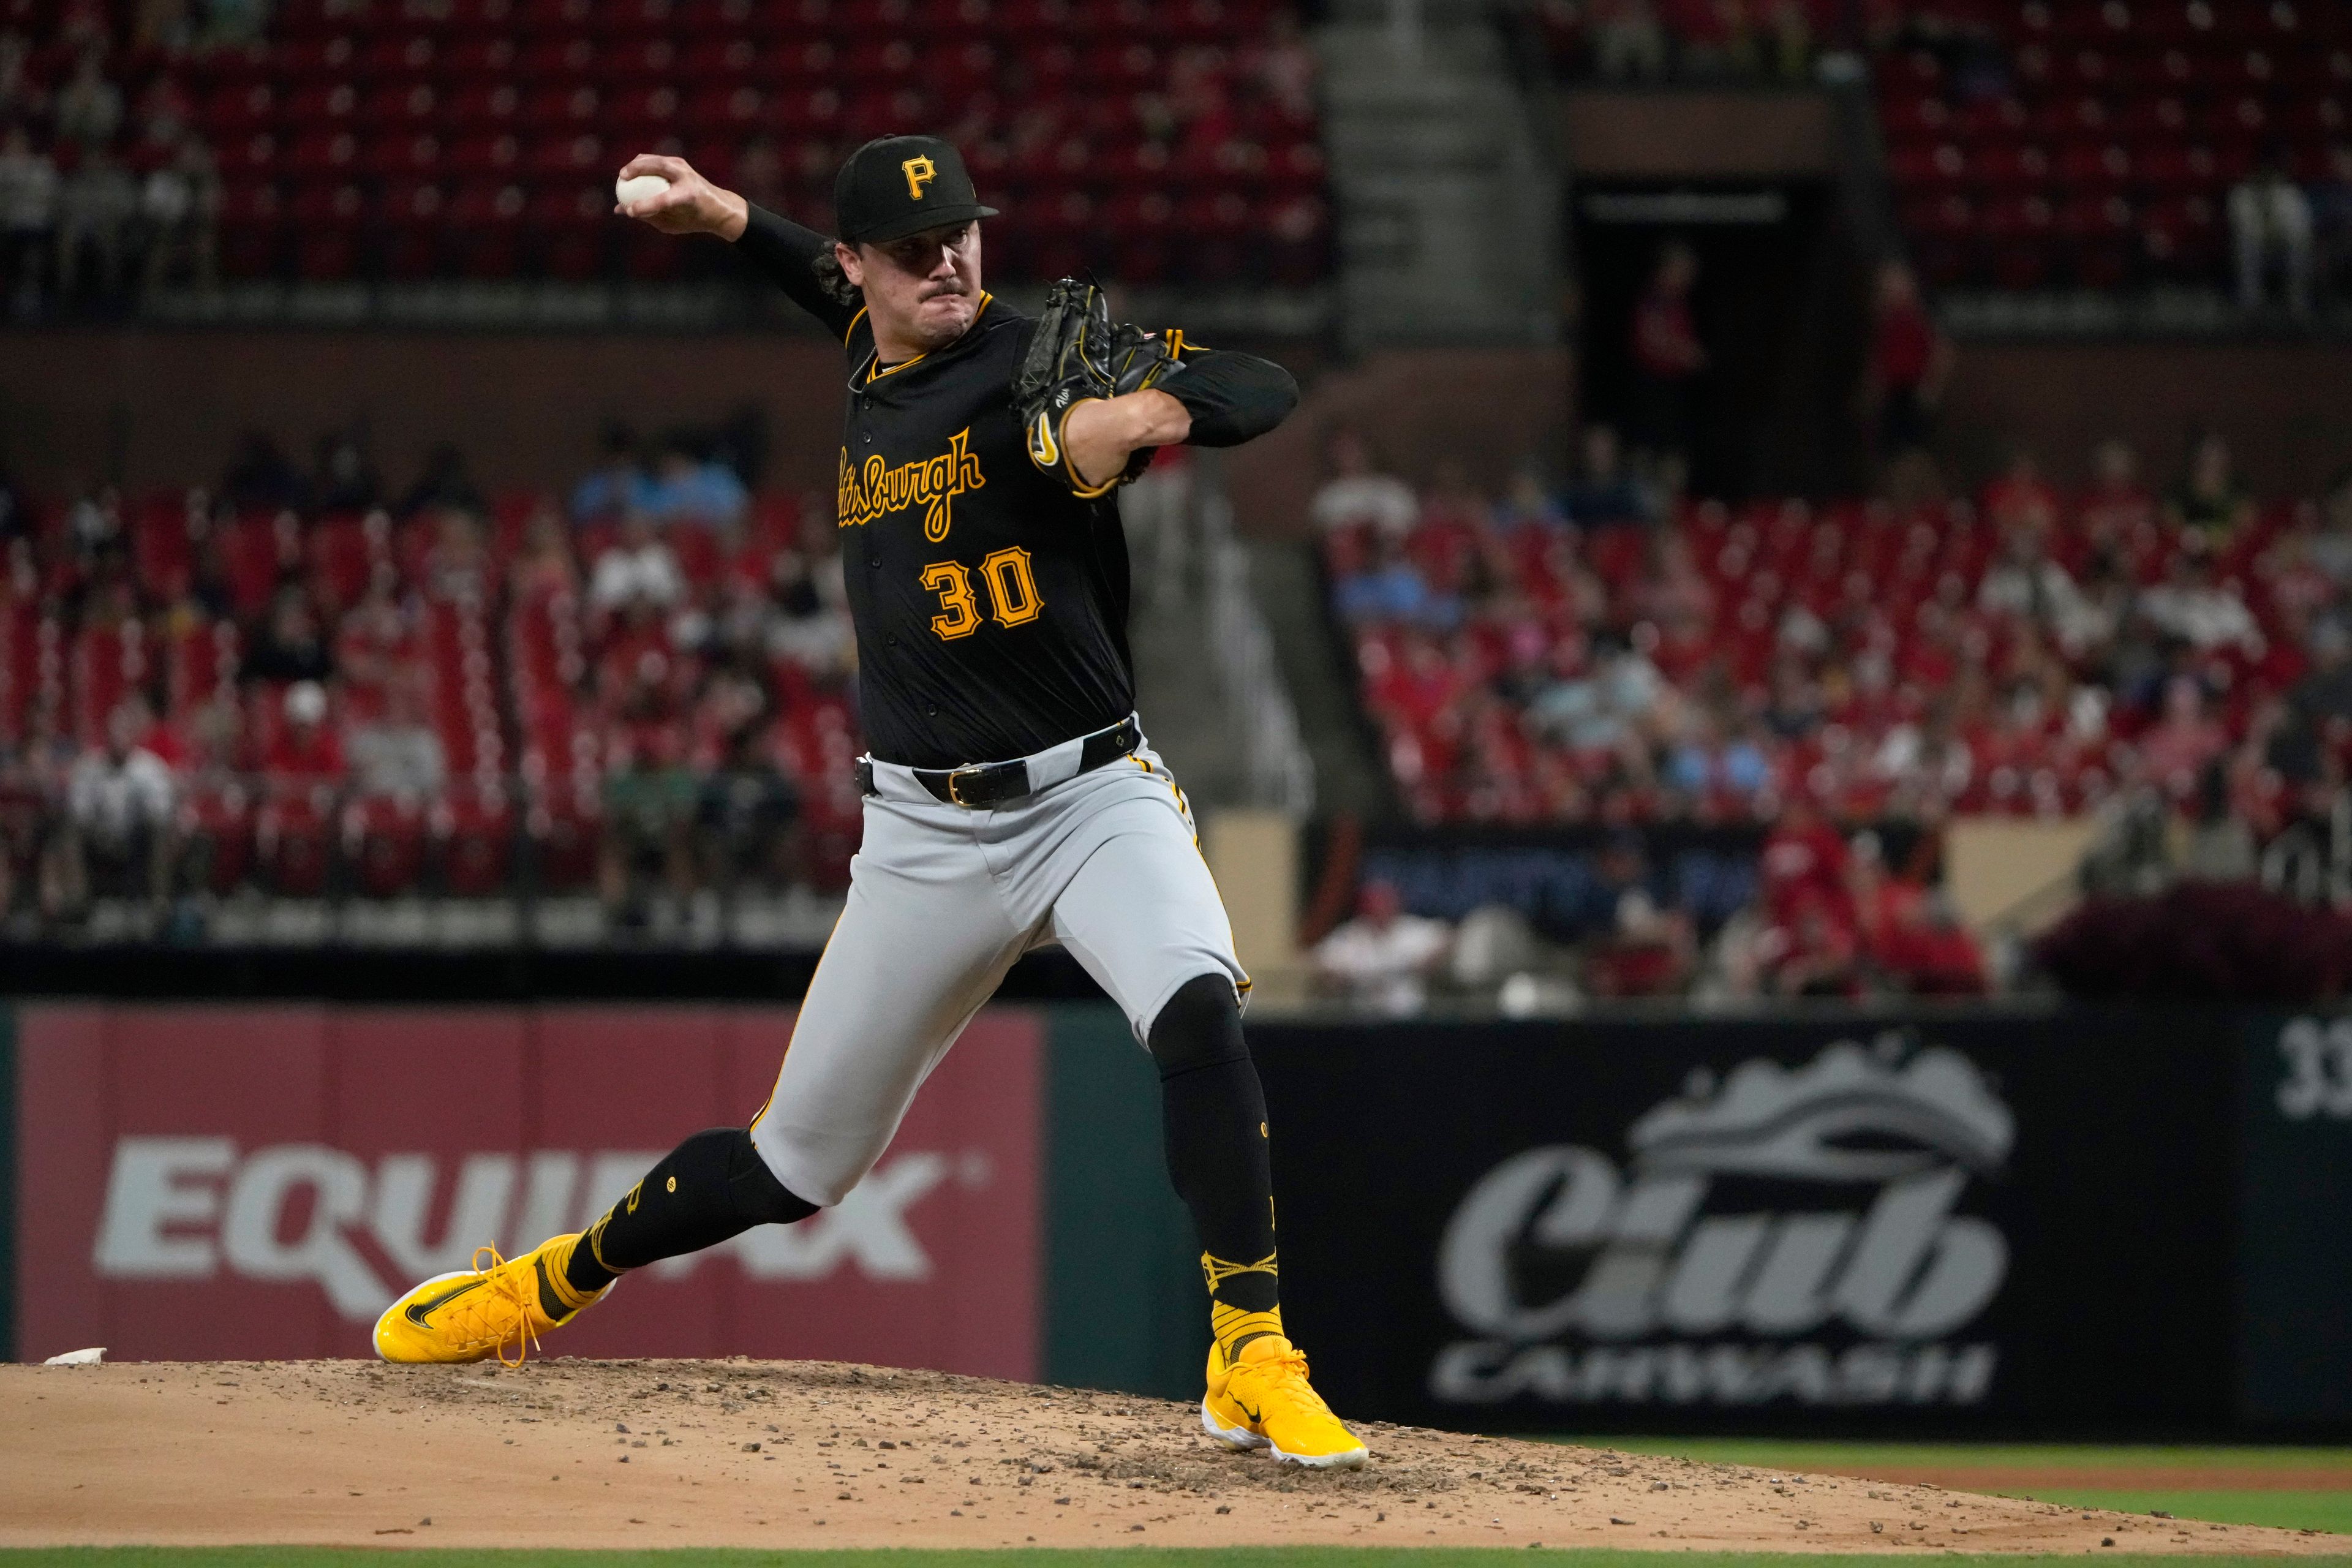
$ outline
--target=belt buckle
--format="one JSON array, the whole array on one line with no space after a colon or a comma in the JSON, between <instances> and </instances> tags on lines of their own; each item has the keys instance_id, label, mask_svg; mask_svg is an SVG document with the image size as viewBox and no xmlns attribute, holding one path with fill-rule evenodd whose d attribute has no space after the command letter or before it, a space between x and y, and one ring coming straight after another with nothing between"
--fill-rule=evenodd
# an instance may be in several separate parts
<instances>
[{"instance_id":1,"label":"belt buckle","mask_svg":"<svg viewBox=\"0 0 2352 1568\"><path fill-rule=\"evenodd\" d=\"M950 771L948 778L949 795L950 802L965 809L979 809L974 804L963 801L961 797L958 781L964 775L984 773L987 770L986 764L969 764Z\"/></svg>"}]
</instances>

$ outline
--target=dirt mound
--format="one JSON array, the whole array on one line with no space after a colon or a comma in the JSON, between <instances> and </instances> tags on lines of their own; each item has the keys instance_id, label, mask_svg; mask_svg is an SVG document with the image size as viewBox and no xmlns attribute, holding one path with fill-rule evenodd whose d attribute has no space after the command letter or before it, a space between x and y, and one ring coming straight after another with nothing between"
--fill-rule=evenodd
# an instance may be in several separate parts
<instances>
[{"instance_id":1,"label":"dirt mound","mask_svg":"<svg viewBox=\"0 0 2352 1568\"><path fill-rule=\"evenodd\" d=\"M1223 1450L1202 1435L1194 1408L1129 1396L825 1363L595 1362L556 1358L521 1367L395 1368L365 1363L130 1363L76 1368L0 1367L0 1544L282 1542L505 1546L954 1546L1148 1544L1559 1544L1843 1551L1908 1547L2008 1551L2324 1551L2343 1538L2137 1518L1892 1485L1361 1423L1374 1462L1358 1473L1315 1474Z\"/></svg>"}]
</instances>

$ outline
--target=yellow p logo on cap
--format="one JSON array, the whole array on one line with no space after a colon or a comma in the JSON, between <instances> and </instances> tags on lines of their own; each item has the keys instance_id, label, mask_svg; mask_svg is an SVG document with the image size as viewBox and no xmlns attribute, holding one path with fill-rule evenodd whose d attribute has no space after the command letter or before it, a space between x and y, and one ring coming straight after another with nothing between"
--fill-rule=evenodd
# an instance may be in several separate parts
<instances>
[{"instance_id":1,"label":"yellow p logo on cap","mask_svg":"<svg viewBox=\"0 0 2352 1568\"><path fill-rule=\"evenodd\" d=\"M936 170L932 161L927 156L919 155L902 162L902 170L906 177L911 198L918 201L923 200L924 187L936 179Z\"/></svg>"}]
</instances>

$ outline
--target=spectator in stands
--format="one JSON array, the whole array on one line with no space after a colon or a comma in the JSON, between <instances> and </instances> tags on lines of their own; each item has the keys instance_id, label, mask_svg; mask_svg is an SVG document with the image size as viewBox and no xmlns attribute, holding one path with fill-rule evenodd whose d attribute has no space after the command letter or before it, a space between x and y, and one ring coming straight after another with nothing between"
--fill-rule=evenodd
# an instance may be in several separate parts
<instances>
[{"instance_id":1,"label":"spectator in stands","mask_svg":"<svg viewBox=\"0 0 2352 1568\"><path fill-rule=\"evenodd\" d=\"M59 196L59 180L54 161L46 153L36 150L25 127L13 126L0 143L0 306L24 316L38 310L47 255L52 247Z\"/></svg>"},{"instance_id":2,"label":"spectator in stands","mask_svg":"<svg viewBox=\"0 0 2352 1568\"><path fill-rule=\"evenodd\" d=\"M2306 646L2312 667L2287 694L2284 723L2268 737L2268 761L2293 783L2305 784L2321 781L2340 782L2340 740L2352 737L2352 629L2332 617L2316 623Z\"/></svg>"},{"instance_id":3,"label":"spectator in stands","mask_svg":"<svg viewBox=\"0 0 2352 1568\"><path fill-rule=\"evenodd\" d=\"M129 173L105 147L89 148L61 184L56 231L55 273L57 292L61 299L75 298L81 286L86 265L94 277L96 298L110 303L119 298L124 282L128 242L139 212L140 190Z\"/></svg>"},{"instance_id":4,"label":"spectator in stands","mask_svg":"<svg viewBox=\"0 0 2352 1568\"><path fill-rule=\"evenodd\" d=\"M1527 719L1537 731L1576 751L1593 752L1616 751L1640 740L1652 725L1666 693L1666 683L1655 666L1619 636L1596 638L1591 664L1585 673L1557 681L1530 704Z\"/></svg>"},{"instance_id":5,"label":"spectator in stands","mask_svg":"<svg viewBox=\"0 0 2352 1568\"><path fill-rule=\"evenodd\" d=\"M2321 506L2320 528L2306 546L2308 558L2341 589L2352 586L2352 466L2338 470Z\"/></svg>"},{"instance_id":6,"label":"spectator in stands","mask_svg":"<svg viewBox=\"0 0 2352 1568\"><path fill-rule=\"evenodd\" d=\"M1751 806L1771 786L1771 763L1752 725L1726 704L1696 710L1685 730L1668 752L1664 779L1681 795L1689 807L1706 816L1723 805Z\"/></svg>"},{"instance_id":7,"label":"spectator in stands","mask_svg":"<svg viewBox=\"0 0 2352 1568\"><path fill-rule=\"evenodd\" d=\"M2004 536L2002 557L1986 571L1979 583L1976 605L1985 614L2008 616L2041 626L2073 656L2080 656L2104 637L2109 624L2084 596L2069 572L2045 553L2043 531L2030 523L2011 528Z\"/></svg>"},{"instance_id":8,"label":"spectator in stands","mask_svg":"<svg viewBox=\"0 0 2352 1568\"><path fill-rule=\"evenodd\" d=\"M409 679L417 658L410 606L397 591L397 574L386 563L372 574L359 601L341 615L334 628L334 662L349 713L354 720L372 719L389 706L393 687Z\"/></svg>"},{"instance_id":9,"label":"spectator in stands","mask_svg":"<svg viewBox=\"0 0 2352 1568\"><path fill-rule=\"evenodd\" d=\"M202 41L207 47L221 48L253 42L261 37L269 14L269 0L205 0Z\"/></svg>"},{"instance_id":10,"label":"spectator in stands","mask_svg":"<svg viewBox=\"0 0 2352 1568\"><path fill-rule=\"evenodd\" d=\"M595 608L608 614L640 603L667 611L683 603L688 595L686 581L675 553L656 534L653 522L645 512L633 510L625 516L617 539L594 561L589 598Z\"/></svg>"},{"instance_id":11,"label":"spectator in stands","mask_svg":"<svg viewBox=\"0 0 2352 1568\"><path fill-rule=\"evenodd\" d=\"M478 513L485 509L484 496L472 476L463 449L453 442L441 442L433 447L417 479L394 510L403 520L432 509L459 510Z\"/></svg>"},{"instance_id":12,"label":"spectator in stands","mask_svg":"<svg viewBox=\"0 0 2352 1568\"><path fill-rule=\"evenodd\" d=\"M1293 9L1284 5L1268 13L1260 37L1245 52L1245 66L1265 96L1282 116L1297 124L1311 123L1315 116L1315 89L1318 68L1318 58Z\"/></svg>"},{"instance_id":13,"label":"spectator in stands","mask_svg":"<svg viewBox=\"0 0 2352 1568\"><path fill-rule=\"evenodd\" d=\"M1656 81L1664 78L1668 66L1668 41L1666 30L1652 0L1596 0L1589 26L1593 68L1602 79L1612 81Z\"/></svg>"},{"instance_id":14,"label":"spectator in stands","mask_svg":"<svg viewBox=\"0 0 2352 1568\"><path fill-rule=\"evenodd\" d=\"M570 515L575 525L616 521L628 511L646 510L650 503L650 481L640 460L636 436L625 423L607 422L600 435L600 460L598 466L581 480L571 496Z\"/></svg>"},{"instance_id":15,"label":"spectator in stands","mask_svg":"<svg viewBox=\"0 0 2352 1568\"><path fill-rule=\"evenodd\" d=\"M730 535L738 529L748 509L750 497L740 479L726 464L698 456L688 443L676 439L665 448L643 509L657 524L700 526Z\"/></svg>"},{"instance_id":16,"label":"spectator in stands","mask_svg":"<svg viewBox=\"0 0 2352 1568\"><path fill-rule=\"evenodd\" d=\"M2115 438L2101 443L2093 454L2093 482L2075 508L2077 525L2088 544L2134 556L2150 541L2157 517L2156 500L2138 479L2138 455L2128 443Z\"/></svg>"},{"instance_id":17,"label":"spectator in stands","mask_svg":"<svg viewBox=\"0 0 2352 1568\"><path fill-rule=\"evenodd\" d=\"M142 741L152 723L142 700L127 699L108 717L104 744L78 756L68 776L66 814L53 871L58 912L84 910L93 896L161 898L167 892L176 793L169 766Z\"/></svg>"},{"instance_id":18,"label":"spectator in stands","mask_svg":"<svg viewBox=\"0 0 2352 1568\"><path fill-rule=\"evenodd\" d=\"M428 595L441 603L472 606L488 606L499 586L497 563L488 542L484 523L476 512L461 506L442 506L433 513L434 542L423 560L423 574Z\"/></svg>"},{"instance_id":19,"label":"spectator in stands","mask_svg":"<svg viewBox=\"0 0 2352 1568\"><path fill-rule=\"evenodd\" d=\"M838 552L814 562L802 551L779 551L771 560L763 627L764 647L769 657L787 659L824 680L845 674L855 661L855 636L846 607L845 592Z\"/></svg>"},{"instance_id":20,"label":"spectator in stands","mask_svg":"<svg viewBox=\"0 0 2352 1568\"><path fill-rule=\"evenodd\" d=\"M1863 952L1885 986L1913 995L1976 995L1989 988L1982 950L1957 916L1944 889L1915 867L1900 876L1886 875L1876 833L1857 834L1848 872ZM1922 834L1914 861L1932 865L1937 856L1935 834Z\"/></svg>"},{"instance_id":21,"label":"spectator in stands","mask_svg":"<svg viewBox=\"0 0 2352 1568\"><path fill-rule=\"evenodd\" d=\"M2138 610L2151 626L2202 652L2231 648L2258 656L2263 641L2260 626L2233 584L2217 582L2211 548L2193 534L2186 537L2173 558L2167 579L2143 591Z\"/></svg>"},{"instance_id":22,"label":"spectator in stands","mask_svg":"<svg viewBox=\"0 0 2352 1568\"><path fill-rule=\"evenodd\" d=\"M139 132L131 160L137 166L150 168L167 163L189 132L193 106L176 75L167 71L150 79L134 111Z\"/></svg>"},{"instance_id":23,"label":"spectator in stands","mask_svg":"<svg viewBox=\"0 0 2352 1568\"><path fill-rule=\"evenodd\" d=\"M1745 0L1712 0L1703 25L1685 33L1683 41L1682 64L1684 74L1695 79L1708 80L1754 81L1763 71L1763 44Z\"/></svg>"},{"instance_id":24,"label":"spectator in stands","mask_svg":"<svg viewBox=\"0 0 2352 1568\"><path fill-rule=\"evenodd\" d=\"M42 120L47 109L47 97L31 68L33 47L31 40L19 31L0 28L0 123L21 127Z\"/></svg>"},{"instance_id":25,"label":"spectator in stands","mask_svg":"<svg viewBox=\"0 0 2352 1568\"><path fill-rule=\"evenodd\" d=\"M2310 201L2287 175L2275 155L2264 159L2250 176L2231 188L2227 200L2240 310L2252 313L2263 306L2267 280L2274 269L2280 277L2284 304L2298 321L2310 316L2314 265L2314 219Z\"/></svg>"},{"instance_id":26,"label":"spectator in stands","mask_svg":"<svg viewBox=\"0 0 2352 1568\"><path fill-rule=\"evenodd\" d=\"M1652 877L1642 837L1629 828L1612 832L1594 862L1595 879L1610 904L1606 925L1588 947L1584 969L1587 986L1594 994L1606 997L1660 996L1679 993L1690 977L1695 952L1694 932L1686 911L1660 903L1652 888Z\"/></svg>"},{"instance_id":27,"label":"spectator in stands","mask_svg":"<svg viewBox=\"0 0 2352 1568\"><path fill-rule=\"evenodd\" d=\"M58 90L54 108L54 130L60 140L75 144L88 153L110 147L121 127L125 111L121 89L105 77L102 49L91 48L82 52L68 82Z\"/></svg>"},{"instance_id":28,"label":"spectator in stands","mask_svg":"<svg viewBox=\"0 0 2352 1568\"><path fill-rule=\"evenodd\" d=\"M373 721L352 727L346 749L357 788L362 794L424 802L437 798L447 781L446 753L439 736L428 721L426 700L418 678L390 680L385 689L386 710Z\"/></svg>"},{"instance_id":29,"label":"spectator in stands","mask_svg":"<svg viewBox=\"0 0 2352 1568\"><path fill-rule=\"evenodd\" d=\"M150 291L184 274L195 287L209 288L215 282L216 233L221 192L219 179L209 150L196 138L181 139L167 162L151 170L141 189L140 214L144 258L144 287Z\"/></svg>"},{"instance_id":30,"label":"spectator in stands","mask_svg":"<svg viewBox=\"0 0 2352 1568\"><path fill-rule=\"evenodd\" d=\"M1493 509L1492 522L1497 534L1507 534L1522 527L1553 532L1567 524L1568 515L1545 482L1542 471L1531 458L1515 465L1507 489Z\"/></svg>"},{"instance_id":31,"label":"spectator in stands","mask_svg":"<svg viewBox=\"0 0 2352 1568\"><path fill-rule=\"evenodd\" d=\"M530 604L573 592L578 587L578 571L562 518L551 504L542 503L525 523L522 542L510 569L511 592L517 604Z\"/></svg>"},{"instance_id":32,"label":"spectator in stands","mask_svg":"<svg viewBox=\"0 0 2352 1568\"><path fill-rule=\"evenodd\" d=\"M2352 142L2336 142L2327 151L2327 177L2315 184L2309 194L2315 235L2316 284L2323 294L2339 297L2352 287Z\"/></svg>"},{"instance_id":33,"label":"spectator in stands","mask_svg":"<svg viewBox=\"0 0 2352 1568\"><path fill-rule=\"evenodd\" d=\"M1452 946L1453 931L1445 922L1404 912L1401 892L1392 881L1368 879L1360 890L1356 917L1339 926L1313 949L1310 963L1316 984L1325 993L1388 1016L1405 1016L1419 1012L1426 1000L1426 981L1441 968Z\"/></svg>"},{"instance_id":34,"label":"spectator in stands","mask_svg":"<svg viewBox=\"0 0 2352 1568\"><path fill-rule=\"evenodd\" d=\"M1461 619L1462 606L1459 597L1436 592L1401 541L1383 535L1376 539L1374 560L1368 570L1342 580L1333 589L1334 605L1341 620L1347 624L1386 623L1428 626L1439 630L1451 629Z\"/></svg>"},{"instance_id":35,"label":"spectator in stands","mask_svg":"<svg viewBox=\"0 0 2352 1568\"><path fill-rule=\"evenodd\" d=\"M1785 85L1805 85L1811 80L1813 68L1813 39L1810 18L1804 5L1796 0L1778 0L1769 9L1764 43L1764 68L1769 78Z\"/></svg>"},{"instance_id":36,"label":"spectator in stands","mask_svg":"<svg viewBox=\"0 0 2352 1568\"><path fill-rule=\"evenodd\" d=\"M267 626L244 656L239 672L246 680L274 683L299 682L318 683L331 679L334 671L333 650L320 629L320 620L307 593L300 585L289 583L277 590Z\"/></svg>"},{"instance_id":37,"label":"spectator in stands","mask_svg":"<svg viewBox=\"0 0 2352 1568\"><path fill-rule=\"evenodd\" d=\"M1700 274L1697 254L1688 244L1676 239L1663 247L1649 283L1634 307L1631 323L1631 357L1634 373L1630 431L1633 448L1656 459L1678 458L1686 466L1692 450L1698 383L1710 360L1699 336L1691 297Z\"/></svg>"},{"instance_id":38,"label":"spectator in stands","mask_svg":"<svg viewBox=\"0 0 2352 1568\"><path fill-rule=\"evenodd\" d=\"M1623 466L1618 435L1613 426L1597 422L1586 425L1581 437L1581 464L1563 500L1569 520L1588 531L1615 523L1646 521L1652 515L1651 500Z\"/></svg>"},{"instance_id":39,"label":"spectator in stands","mask_svg":"<svg viewBox=\"0 0 2352 1568\"><path fill-rule=\"evenodd\" d=\"M2215 545L2223 544L2251 524L2254 514L2253 502L2239 489L2227 440L2216 432L2201 436L2193 449L2189 470L2180 486L2166 500L2167 518L2176 529L2195 531Z\"/></svg>"},{"instance_id":40,"label":"spectator in stands","mask_svg":"<svg viewBox=\"0 0 2352 1568\"><path fill-rule=\"evenodd\" d=\"M748 140L736 155L730 184L750 203L778 213L788 209L795 198L786 178L784 164L773 139L762 133Z\"/></svg>"},{"instance_id":41,"label":"spectator in stands","mask_svg":"<svg viewBox=\"0 0 2352 1568\"><path fill-rule=\"evenodd\" d=\"M1784 997L1853 997L1862 994L1861 945L1853 926L1825 900L1812 897L1801 900L1787 920L1767 929L1757 943L1765 988L1773 994Z\"/></svg>"},{"instance_id":42,"label":"spectator in stands","mask_svg":"<svg viewBox=\"0 0 2352 1568\"><path fill-rule=\"evenodd\" d=\"M132 47L176 54L187 48L194 39L194 25L189 0L140 0L133 12L131 33Z\"/></svg>"},{"instance_id":43,"label":"spectator in stands","mask_svg":"<svg viewBox=\"0 0 2352 1568\"><path fill-rule=\"evenodd\" d=\"M754 719L738 724L727 734L722 760L702 781L695 816L698 855L705 880L717 888L722 898L731 897L746 879L778 887L789 880L791 833L799 812L798 796L765 747L765 728Z\"/></svg>"},{"instance_id":44,"label":"spectator in stands","mask_svg":"<svg viewBox=\"0 0 2352 1568\"><path fill-rule=\"evenodd\" d=\"M1905 262L1891 259L1881 264L1876 279L1867 395L1876 417L1879 458L1890 466L1927 447L1953 359L1952 347L1922 301L1916 273Z\"/></svg>"},{"instance_id":45,"label":"spectator in stands","mask_svg":"<svg viewBox=\"0 0 2352 1568\"><path fill-rule=\"evenodd\" d=\"M216 489L221 504L230 512L270 511L284 509L301 509L308 501L309 487L301 473L268 433L256 430L247 432Z\"/></svg>"},{"instance_id":46,"label":"spectator in stands","mask_svg":"<svg viewBox=\"0 0 2352 1568\"><path fill-rule=\"evenodd\" d=\"M275 784L329 787L342 783L349 767L340 736L330 720L331 702L325 687L315 679L301 679L286 688L281 709L283 722L278 726L263 758L263 769Z\"/></svg>"},{"instance_id":47,"label":"spectator in stands","mask_svg":"<svg viewBox=\"0 0 2352 1568\"><path fill-rule=\"evenodd\" d=\"M677 897L687 898L693 889L693 858L689 834L699 803L699 785L684 761L685 739L667 657L649 651L638 658L633 678L616 707L607 743L608 762L603 783L604 829L600 845L599 887L608 919L624 927L643 927L651 916L642 880L647 873L659 874Z\"/></svg>"},{"instance_id":48,"label":"spectator in stands","mask_svg":"<svg viewBox=\"0 0 2352 1568\"><path fill-rule=\"evenodd\" d=\"M311 480L310 500L317 511L325 514L366 512L382 503L383 486L361 432L347 428L322 434L317 444L315 478Z\"/></svg>"},{"instance_id":49,"label":"spectator in stands","mask_svg":"<svg viewBox=\"0 0 2352 1568\"><path fill-rule=\"evenodd\" d=\"M1412 489L1399 479L1377 469L1370 447L1360 433L1343 426L1331 434L1326 444L1328 476L1310 502L1309 516L1318 528L1328 531L1366 525L1378 534L1402 538L1419 521L1420 504Z\"/></svg>"},{"instance_id":50,"label":"spectator in stands","mask_svg":"<svg viewBox=\"0 0 2352 1568\"><path fill-rule=\"evenodd\" d=\"M2021 446L2014 449L2002 475L1986 485L1979 500L1979 510L1985 521L2004 535L2023 528L2045 538L2058 527L2060 506L2058 493L2042 474L2037 458L2031 448Z\"/></svg>"},{"instance_id":51,"label":"spectator in stands","mask_svg":"<svg viewBox=\"0 0 2352 1568\"><path fill-rule=\"evenodd\" d=\"M2209 713L2205 691L2194 679L2178 675L2166 687L2162 719L2138 740L2141 775L2177 800L2189 798L2202 771L2228 748L2227 731Z\"/></svg>"}]
</instances>

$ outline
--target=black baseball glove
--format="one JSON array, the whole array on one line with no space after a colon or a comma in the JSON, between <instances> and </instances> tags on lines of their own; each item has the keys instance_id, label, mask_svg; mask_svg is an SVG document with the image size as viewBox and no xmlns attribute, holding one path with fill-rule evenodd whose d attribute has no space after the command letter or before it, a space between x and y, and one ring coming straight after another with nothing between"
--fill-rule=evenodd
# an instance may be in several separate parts
<instances>
[{"instance_id":1,"label":"black baseball glove","mask_svg":"<svg viewBox=\"0 0 2352 1568\"><path fill-rule=\"evenodd\" d=\"M1086 484L1071 467L1061 433L1070 409L1083 400L1118 396L1155 386L1184 369L1179 355L1181 340L1110 321L1105 295L1097 285L1066 278L1053 284L1028 350L1011 382L1014 415L1021 422L1029 456L1037 468L1063 480L1081 498L1097 497L1139 475L1150 463L1152 449L1138 449L1121 472L1097 485Z\"/></svg>"}]
</instances>

